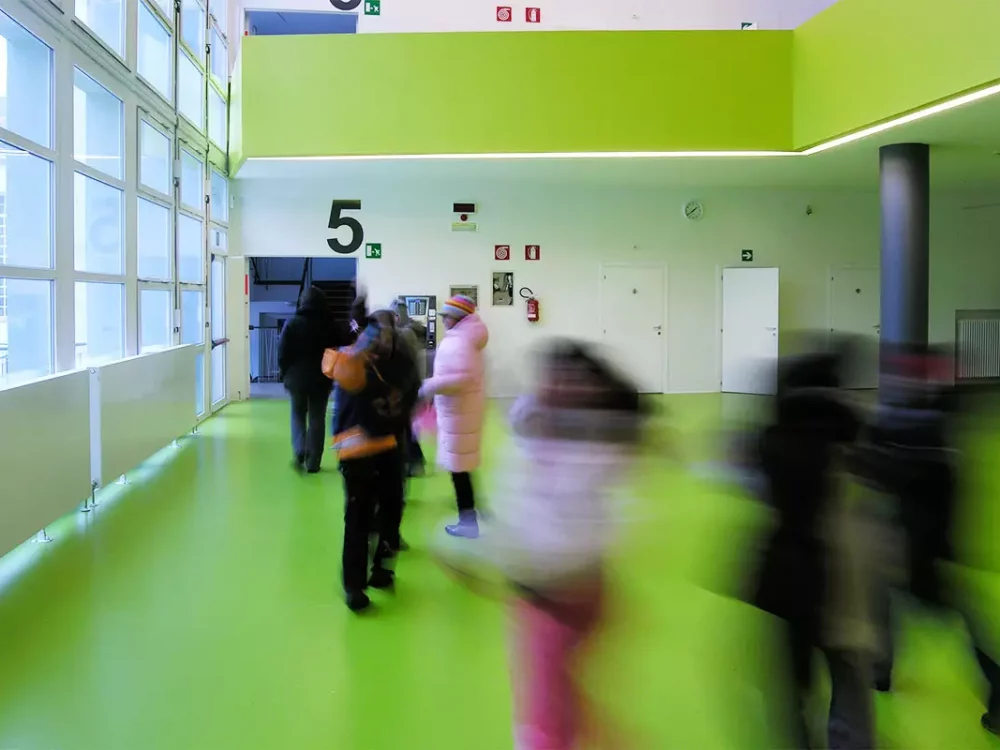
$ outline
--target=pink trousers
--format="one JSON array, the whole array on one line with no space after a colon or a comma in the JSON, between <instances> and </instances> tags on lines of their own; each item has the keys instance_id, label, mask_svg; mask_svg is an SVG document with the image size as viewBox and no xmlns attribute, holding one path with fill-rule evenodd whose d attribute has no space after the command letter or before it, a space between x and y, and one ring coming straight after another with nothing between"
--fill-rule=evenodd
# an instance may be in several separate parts
<instances>
[{"instance_id":1,"label":"pink trousers","mask_svg":"<svg viewBox=\"0 0 1000 750\"><path fill-rule=\"evenodd\" d=\"M557 602L541 604L529 599L521 599L513 607L516 667L515 692L516 750L573 750L582 735L586 717L578 684L577 667L588 638L596 629L601 619L602 605L602 586L596 584Z\"/></svg>"}]
</instances>

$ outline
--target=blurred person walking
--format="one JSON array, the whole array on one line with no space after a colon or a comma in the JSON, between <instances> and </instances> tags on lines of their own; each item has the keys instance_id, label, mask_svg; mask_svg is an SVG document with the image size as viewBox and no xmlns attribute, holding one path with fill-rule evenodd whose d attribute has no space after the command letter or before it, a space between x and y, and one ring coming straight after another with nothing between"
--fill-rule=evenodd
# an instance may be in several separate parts
<instances>
[{"instance_id":1,"label":"blurred person walking","mask_svg":"<svg viewBox=\"0 0 1000 750\"><path fill-rule=\"evenodd\" d=\"M451 473L459 515L458 523L445 527L448 534L468 538L478 537L479 531L472 474L480 465L482 435L486 410L484 350L489 340L488 330L476 311L476 305L470 298L460 295L448 299L439 312L447 333L436 351L433 376L425 380L420 392L422 398L434 398L438 424L437 464Z\"/></svg>"},{"instance_id":2,"label":"blurred person walking","mask_svg":"<svg viewBox=\"0 0 1000 750\"><path fill-rule=\"evenodd\" d=\"M495 519L484 523L482 540L473 545L455 539L438 551L443 565L477 586L493 577L514 594L510 607L514 633L512 644L515 709L515 747L519 750L574 750L582 746L623 750L622 737L596 715L595 707L586 701L579 673L588 648L606 617L607 583L606 563L620 520L615 495L625 483L642 438L647 414L639 399L638 389L582 345L567 341L544 352L538 388L517 401L510 413L510 425L514 435L509 464L504 467L496 494Z\"/></svg>"},{"instance_id":3,"label":"blurred person walking","mask_svg":"<svg viewBox=\"0 0 1000 750\"><path fill-rule=\"evenodd\" d=\"M426 352L414 327L414 323L409 317L405 301L397 299L393 305L395 317L395 325L402 342L410 352L415 365L417 374L422 382L426 376ZM425 472L426 462L421 445L414 432L412 422L408 423L403 445L406 465L407 477L422 476Z\"/></svg>"},{"instance_id":4,"label":"blurred person walking","mask_svg":"<svg viewBox=\"0 0 1000 750\"><path fill-rule=\"evenodd\" d=\"M329 348L335 348L346 344L343 334L339 335L328 310L326 297L320 289L311 287L303 292L294 317L284 326L279 340L278 359L280 377L291 398L291 435L295 468L313 473L320 470L325 441L325 425L327 406L331 391L330 381L323 374L321 365L324 351Z\"/></svg>"},{"instance_id":5,"label":"blurred person walking","mask_svg":"<svg viewBox=\"0 0 1000 750\"><path fill-rule=\"evenodd\" d=\"M886 357L889 376L862 461L864 473L896 502L897 525L905 540L907 584L894 593L885 579L876 600L884 657L875 666L874 685L881 692L892 691L895 644L902 600L910 600L940 618L953 611L959 614L969 632L973 653L988 687L981 725L990 732L1000 735L1000 666L986 650L991 619L972 607L968 596L958 597L947 589L940 570L941 563L958 563L952 536L959 497L961 454L956 447L955 430L960 411L956 388L948 382L954 366L949 358L921 346L908 348Z\"/></svg>"}]
</instances>

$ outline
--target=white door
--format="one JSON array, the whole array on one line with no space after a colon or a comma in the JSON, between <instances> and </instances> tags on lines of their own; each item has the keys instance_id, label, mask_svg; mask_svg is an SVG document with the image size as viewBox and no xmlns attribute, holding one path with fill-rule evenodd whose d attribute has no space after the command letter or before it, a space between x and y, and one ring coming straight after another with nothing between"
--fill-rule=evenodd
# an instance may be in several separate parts
<instances>
[{"instance_id":1,"label":"white door","mask_svg":"<svg viewBox=\"0 0 1000 750\"><path fill-rule=\"evenodd\" d=\"M846 388L873 389L878 387L878 349L880 334L880 274L878 269L834 269L831 273L830 303L831 307L830 323L831 333L835 336L849 336L856 342L857 348L843 376L843 383Z\"/></svg>"},{"instance_id":2,"label":"white door","mask_svg":"<svg viewBox=\"0 0 1000 750\"><path fill-rule=\"evenodd\" d=\"M660 266L604 265L602 270L600 306L602 335L603 342L619 360L622 370L631 376L643 393L662 393L664 373L664 268Z\"/></svg>"},{"instance_id":3,"label":"white door","mask_svg":"<svg viewBox=\"0 0 1000 750\"><path fill-rule=\"evenodd\" d=\"M777 375L779 303L779 270L775 268L726 268L723 273L722 362L722 392L769 395L776 393Z\"/></svg>"}]
</instances>

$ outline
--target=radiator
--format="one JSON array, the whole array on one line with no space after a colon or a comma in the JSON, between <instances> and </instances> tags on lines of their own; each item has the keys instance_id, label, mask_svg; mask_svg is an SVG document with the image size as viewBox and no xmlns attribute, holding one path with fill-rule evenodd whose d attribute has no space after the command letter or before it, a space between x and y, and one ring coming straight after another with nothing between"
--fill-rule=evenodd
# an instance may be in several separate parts
<instances>
[{"instance_id":1,"label":"radiator","mask_svg":"<svg viewBox=\"0 0 1000 750\"><path fill-rule=\"evenodd\" d=\"M90 425L90 374L85 370L76 370L0 391L0 512L0 556L5 554L54 521L72 511L91 494Z\"/></svg>"},{"instance_id":2,"label":"radiator","mask_svg":"<svg viewBox=\"0 0 1000 750\"><path fill-rule=\"evenodd\" d=\"M956 382L1000 380L1000 311L988 310L960 311L956 313Z\"/></svg>"},{"instance_id":3,"label":"radiator","mask_svg":"<svg viewBox=\"0 0 1000 750\"><path fill-rule=\"evenodd\" d=\"M196 424L196 377L195 358L198 347L187 345L129 358L91 369L91 477L98 487L103 487L132 469L179 437L190 432Z\"/></svg>"}]
</instances>

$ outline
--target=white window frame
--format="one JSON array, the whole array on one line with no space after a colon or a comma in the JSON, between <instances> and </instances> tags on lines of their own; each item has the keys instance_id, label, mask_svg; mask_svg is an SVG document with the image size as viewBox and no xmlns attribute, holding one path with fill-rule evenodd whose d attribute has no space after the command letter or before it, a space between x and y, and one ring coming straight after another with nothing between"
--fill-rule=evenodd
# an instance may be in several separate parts
<instances>
[{"instance_id":1,"label":"white window frame","mask_svg":"<svg viewBox=\"0 0 1000 750\"><path fill-rule=\"evenodd\" d=\"M176 98L177 86L177 49L177 39L175 25L172 19L168 20L164 15L156 0L136 0L136 9L135 32L132 36L134 40L135 56L135 63L134 68L136 79L140 82L153 94L169 106L173 107ZM155 19L165 27L170 37L171 42L169 94L165 95L140 73L138 67L139 43L139 9L140 5L145 5Z\"/></svg>"}]
</instances>

